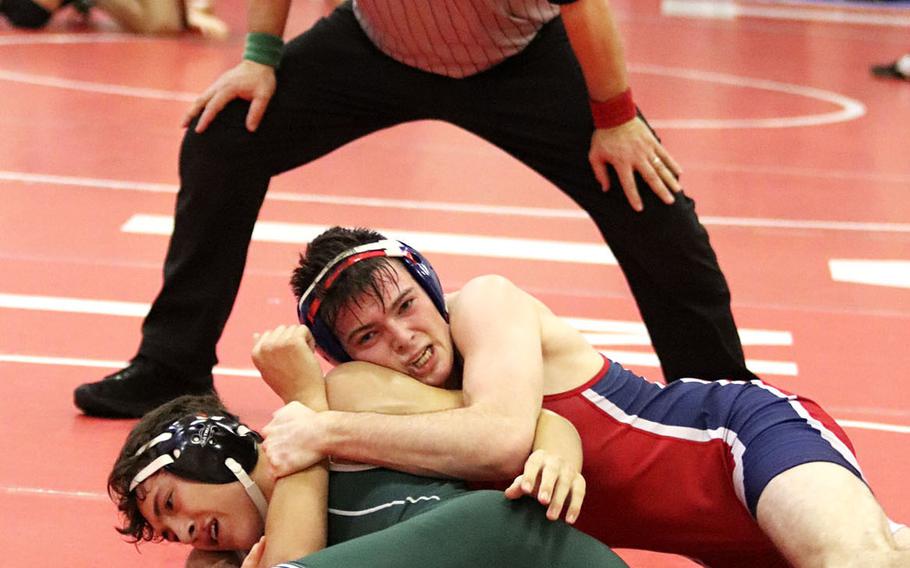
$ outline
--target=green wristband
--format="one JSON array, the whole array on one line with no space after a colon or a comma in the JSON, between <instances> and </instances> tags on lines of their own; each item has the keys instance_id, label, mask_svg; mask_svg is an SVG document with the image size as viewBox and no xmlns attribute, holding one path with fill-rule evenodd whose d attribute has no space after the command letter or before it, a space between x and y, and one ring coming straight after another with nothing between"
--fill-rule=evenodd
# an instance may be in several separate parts
<instances>
[{"instance_id":1,"label":"green wristband","mask_svg":"<svg viewBox=\"0 0 910 568\"><path fill-rule=\"evenodd\" d=\"M272 34L257 32L252 32L247 34L243 58L278 69L284 44L282 38Z\"/></svg>"}]
</instances>

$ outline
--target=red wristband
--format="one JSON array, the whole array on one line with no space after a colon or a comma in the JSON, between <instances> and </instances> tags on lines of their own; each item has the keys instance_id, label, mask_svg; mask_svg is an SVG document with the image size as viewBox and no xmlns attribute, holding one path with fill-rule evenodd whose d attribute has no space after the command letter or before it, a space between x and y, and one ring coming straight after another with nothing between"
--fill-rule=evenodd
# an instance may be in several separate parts
<instances>
[{"instance_id":1,"label":"red wristband","mask_svg":"<svg viewBox=\"0 0 910 568\"><path fill-rule=\"evenodd\" d=\"M615 127L625 123L633 119L637 116L637 110L634 102L632 96L631 88L627 88L625 91L605 101L599 101L589 100L595 127L599 129L606 129Z\"/></svg>"}]
</instances>

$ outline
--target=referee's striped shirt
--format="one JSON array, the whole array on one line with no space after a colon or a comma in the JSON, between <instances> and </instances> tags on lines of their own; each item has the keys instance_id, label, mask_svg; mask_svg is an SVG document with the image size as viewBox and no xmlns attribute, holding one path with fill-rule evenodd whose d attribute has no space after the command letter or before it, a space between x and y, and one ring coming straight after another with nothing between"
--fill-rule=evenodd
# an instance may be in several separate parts
<instances>
[{"instance_id":1,"label":"referee's striped shirt","mask_svg":"<svg viewBox=\"0 0 910 568\"><path fill-rule=\"evenodd\" d=\"M491 67L524 49L532 40L540 28L559 14L559 7L545 0L354 0L353 5L356 17L367 35L380 50L400 62L433 73L459 78L475 74Z\"/></svg>"}]
</instances>

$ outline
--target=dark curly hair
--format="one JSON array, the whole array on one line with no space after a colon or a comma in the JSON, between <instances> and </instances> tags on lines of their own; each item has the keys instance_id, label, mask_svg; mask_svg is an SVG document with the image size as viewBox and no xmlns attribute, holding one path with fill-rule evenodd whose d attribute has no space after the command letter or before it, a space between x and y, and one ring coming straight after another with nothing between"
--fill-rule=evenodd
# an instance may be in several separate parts
<instances>
[{"instance_id":1,"label":"dark curly hair","mask_svg":"<svg viewBox=\"0 0 910 568\"><path fill-rule=\"evenodd\" d=\"M145 415L130 432L108 478L108 494L117 506L123 522L122 526L115 528L118 532L129 537L132 542L161 540L154 533L152 527L140 512L138 499L135 491L130 491L129 486L136 474L151 461L150 453L134 456L138 449L144 444L164 431L173 422L190 415L228 416L236 420L236 416L230 413L216 395L185 395L168 402Z\"/></svg>"},{"instance_id":2,"label":"dark curly hair","mask_svg":"<svg viewBox=\"0 0 910 568\"><path fill-rule=\"evenodd\" d=\"M332 329L341 310L351 301L355 301L365 293L381 302L383 298L383 288L386 283L397 282L397 276L391 263L396 260L385 257L368 258L351 266L338 276L327 293L320 285L315 292L321 301L318 314ZM305 254L300 254L298 266L294 269L290 283L294 294L298 301L303 294L329 262L342 252L361 245L384 240L386 237L376 231L364 228L346 228L335 226L325 231L316 237L308 244Z\"/></svg>"}]
</instances>

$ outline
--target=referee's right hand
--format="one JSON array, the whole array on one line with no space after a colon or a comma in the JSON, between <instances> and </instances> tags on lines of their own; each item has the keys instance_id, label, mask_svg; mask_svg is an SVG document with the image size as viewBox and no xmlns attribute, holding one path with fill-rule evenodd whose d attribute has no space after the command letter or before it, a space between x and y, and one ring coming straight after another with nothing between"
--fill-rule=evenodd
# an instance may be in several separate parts
<instances>
[{"instance_id":1,"label":"referee's right hand","mask_svg":"<svg viewBox=\"0 0 910 568\"><path fill-rule=\"evenodd\" d=\"M189 126L194 118L202 112L194 129L198 133L205 131L220 111L232 100L239 98L252 102L246 118L246 128L253 133L258 127L276 87L275 70L269 66L247 60L243 61L223 74L201 95L195 100L183 119L182 126L185 128Z\"/></svg>"}]
</instances>

